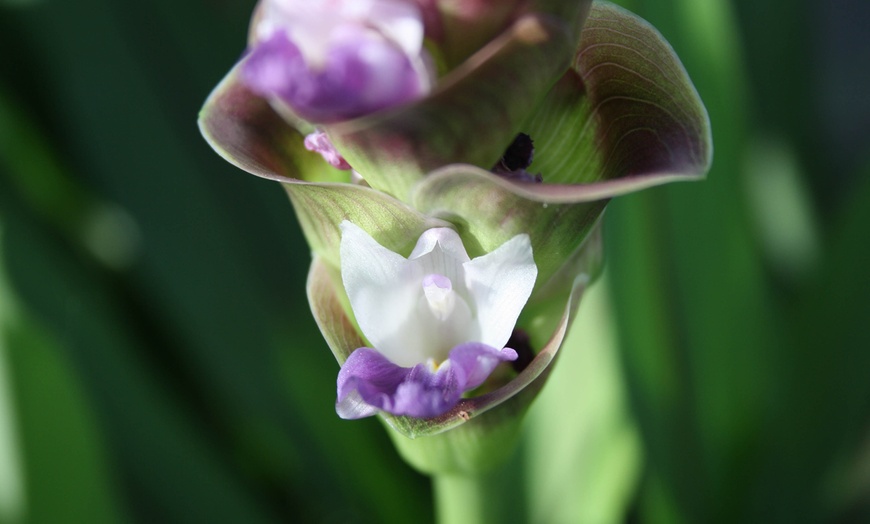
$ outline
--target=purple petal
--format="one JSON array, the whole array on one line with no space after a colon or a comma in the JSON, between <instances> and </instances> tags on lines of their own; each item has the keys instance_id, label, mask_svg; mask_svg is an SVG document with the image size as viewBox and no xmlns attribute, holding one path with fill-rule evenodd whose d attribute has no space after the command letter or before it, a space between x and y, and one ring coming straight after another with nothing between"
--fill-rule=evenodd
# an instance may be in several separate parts
<instances>
[{"instance_id":1,"label":"purple petal","mask_svg":"<svg viewBox=\"0 0 870 524\"><path fill-rule=\"evenodd\" d=\"M518 356L516 351L510 348L505 348L500 350L482 343L470 342L455 347L450 351L449 359L454 369L461 369L465 379L464 390L469 390L480 386L498 365L503 362L516 360Z\"/></svg>"},{"instance_id":2,"label":"purple petal","mask_svg":"<svg viewBox=\"0 0 870 524\"><path fill-rule=\"evenodd\" d=\"M347 419L360 418L373 415L379 410L398 415L427 418L439 415L447 411L457 403L462 394L465 381L461 370L457 371L449 365L443 365L434 373L427 364L419 364L412 368L405 368L394 364L375 350L363 347L356 350L351 354L339 372L337 383L338 394L336 410L340 417Z\"/></svg>"},{"instance_id":3,"label":"purple petal","mask_svg":"<svg viewBox=\"0 0 870 524\"><path fill-rule=\"evenodd\" d=\"M330 51L323 77L330 82L331 96L343 101L348 100L348 107L344 116L348 118L355 117L408 102L423 94L426 88L417 69L413 65L408 57L397 47L383 39L358 36L348 38ZM330 100L329 104L335 104L336 100Z\"/></svg>"},{"instance_id":4,"label":"purple petal","mask_svg":"<svg viewBox=\"0 0 870 524\"><path fill-rule=\"evenodd\" d=\"M399 385L406 379L410 370L396 365L373 349L362 347L354 351L341 367L337 381L337 396L336 410L340 417L347 419L360 418L373 415L380 409L386 410L386 407L392 405L392 399Z\"/></svg>"},{"instance_id":5,"label":"purple petal","mask_svg":"<svg viewBox=\"0 0 870 524\"><path fill-rule=\"evenodd\" d=\"M277 98L287 104L300 116L313 122L332 122L352 118L411 101L422 94L427 88L421 74L402 50L383 38L360 31L356 33L351 31L329 49L323 65L318 67L308 64L296 44L290 40L285 32L279 31L255 46L243 72L243 79L250 89L261 96Z\"/></svg>"},{"instance_id":6,"label":"purple petal","mask_svg":"<svg viewBox=\"0 0 870 524\"><path fill-rule=\"evenodd\" d=\"M456 405L464 392L479 386L501 362L517 359L517 353L509 348L500 350L478 343L466 343L456 347L451 351L449 359L434 371L428 364L422 363L412 368L406 368L394 364L374 349L362 347L356 350L350 355L340 370L337 381L338 398L336 404L336 410L340 417L347 419L361 418L373 415L379 410L393 414L422 418L435 417L448 411Z\"/></svg>"},{"instance_id":7,"label":"purple petal","mask_svg":"<svg viewBox=\"0 0 870 524\"><path fill-rule=\"evenodd\" d=\"M400 384L396 391L392 408L384 410L397 415L405 415L418 418L428 418L437 416L449 410L458 403L464 390L465 378L460 371L445 363L437 371L433 372L428 364L419 364L411 369L404 382Z\"/></svg>"},{"instance_id":8,"label":"purple petal","mask_svg":"<svg viewBox=\"0 0 870 524\"><path fill-rule=\"evenodd\" d=\"M253 48L250 56L242 69L242 81L255 93L264 97L276 96L283 99L294 97L299 86L295 79L305 78L309 74L301 53L295 44L289 40L283 32L277 32Z\"/></svg>"}]
</instances>

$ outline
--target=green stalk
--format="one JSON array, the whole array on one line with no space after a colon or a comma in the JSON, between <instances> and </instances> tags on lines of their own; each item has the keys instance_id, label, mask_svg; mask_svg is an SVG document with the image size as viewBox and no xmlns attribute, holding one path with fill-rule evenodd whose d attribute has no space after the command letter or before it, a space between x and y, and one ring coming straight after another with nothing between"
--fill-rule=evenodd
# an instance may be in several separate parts
<instances>
[{"instance_id":1,"label":"green stalk","mask_svg":"<svg viewBox=\"0 0 870 524\"><path fill-rule=\"evenodd\" d=\"M502 524L517 523L526 521L525 495L522 491L522 453L514 453L511 459L506 463L484 473L459 473L432 475L436 520L437 524Z\"/></svg>"},{"instance_id":2,"label":"green stalk","mask_svg":"<svg viewBox=\"0 0 870 524\"><path fill-rule=\"evenodd\" d=\"M486 496L486 487L481 476L459 475L438 475L432 477L435 503L436 522L440 524L482 524L493 521L492 515L488 515L487 506L491 504L492 499Z\"/></svg>"}]
</instances>

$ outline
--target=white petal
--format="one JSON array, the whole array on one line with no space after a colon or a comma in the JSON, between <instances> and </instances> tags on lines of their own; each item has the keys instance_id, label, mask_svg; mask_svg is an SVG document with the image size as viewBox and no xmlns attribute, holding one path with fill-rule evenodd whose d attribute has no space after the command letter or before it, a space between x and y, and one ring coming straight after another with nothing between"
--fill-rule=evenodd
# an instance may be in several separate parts
<instances>
[{"instance_id":1,"label":"white petal","mask_svg":"<svg viewBox=\"0 0 870 524\"><path fill-rule=\"evenodd\" d=\"M514 237L493 251L464 264L467 287L477 307L477 318L481 335L478 341L496 348L503 348L509 339L518 317L532 291L537 274L537 268L534 262L529 235L522 234Z\"/></svg>"},{"instance_id":2,"label":"white petal","mask_svg":"<svg viewBox=\"0 0 870 524\"><path fill-rule=\"evenodd\" d=\"M426 231L422 234L409 258L410 265L413 269L413 274L417 277L419 282L427 275L433 274L442 275L452 282L453 290L466 300L470 298L465 279L463 265L470 260L459 236L456 232L448 228L434 228Z\"/></svg>"},{"instance_id":3,"label":"white petal","mask_svg":"<svg viewBox=\"0 0 870 524\"><path fill-rule=\"evenodd\" d=\"M497 348L504 347L533 288L537 273L528 236L518 235L487 255L470 260L458 235L450 229L439 228L426 231L419 240L410 259L406 259L379 244L361 228L346 221L341 224L342 236L340 249L342 278L355 316L363 333L374 348L396 365L408 367L427 361L443 362L453 347L468 342L478 342Z\"/></svg>"},{"instance_id":4,"label":"white petal","mask_svg":"<svg viewBox=\"0 0 870 524\"><path fill-rule=\"evenodd\" d=\"M307 61L318 66L322 64L335 35L342 26L355 27L359 29L371 28L398 47L414 62L421 55L424 36L422 16L418 7L405 1L387 0L342 0L324 1L302 0L267 0L264 4L261 18L256 29L258 40L265 40L277 29L287 30Z\"/></svg>"},{"instance_id":5,"label":"white petal","mask_svg":"<svg viewBox=\"0 0 870 524\"><path fill-rule=\"evenodd\" d=\"M424 36L424 28L420 11L418 7L411 3L386 0L376 0L373 4L369 19L370 23L389 39L402 49L404 53L410 57L415 57L420 54Z\"/></svg>"},{"instance_id":6,"label":"white petal","mask_svg":"<svg viewBox=\"0 0 870 524\"><path fill-rule=\"evenodd\" d=\"M408 362L399 361L394 358L403 353L401 331L414 315L419 292L413 284L403 277L406 272L407 260L377 243L367 232L347 221L342 221L341 228L340 256L342 280L354 314L362 332L372 345L398 365L408 365Z\"/></svg>"},{"instance_id":7,"label":"white petal","mask_svg":"<svg viewBox=\"0 0 870 524\"><path fill-rule=\"evenodd\" d=\"M460 237L454 230L447 228L434 228L426 231L422 234L409 257L409 259L415 259L420 257L425 254L430 253L438 244L447 253L463 262L470 260Z\"/></svg>"},{"instance_id":8,"label":"white petal","mask_svg":"<svg viewBox=\"0 0 870 524\"><path fill-rule=\"evenodd\" d=\"M341 223L342 235L340 249L342 279L354 314L362 332L374 348L397 365L410 367L430 359L444 360L452 346L445 346L448 340L440 335L439 326L425 301L422 283L424 276L435 271L424 272L426 264L419 260L409 261L377 243L367 232L347 221ZM464 312L460 305L447 320L457 325L461 319L460 313L470 318L470 313ZM453 272L462 271L461 263L453 262ZM441 249L436 244L434 251L440 253ZM464 279L458 283L465 289ZM421 309L421 300L426 307Z\"/></svg>"}]
</instances>

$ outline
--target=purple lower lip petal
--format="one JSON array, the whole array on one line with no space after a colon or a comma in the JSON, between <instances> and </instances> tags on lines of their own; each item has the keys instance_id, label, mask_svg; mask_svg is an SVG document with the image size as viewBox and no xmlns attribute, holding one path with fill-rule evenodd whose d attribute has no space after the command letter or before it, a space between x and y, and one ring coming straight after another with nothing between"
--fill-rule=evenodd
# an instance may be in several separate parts
<instances>
[{"instance_id":1,"label":"purple lower lip petal","mask_svg":"<svg viewBox=\"0 0 870 524\"><path fill-rule=\"evenodd\" d=\"M516 360L518 356L516 351L510 348L505 348L500 350L481 343L466 343L453 348L450 353L449 359L453 366L461 369L465 379L464 387L466 391L473 389L481 385L498 365L503 362Z\"/></svg>"},{"instance_id":2,"label":"purple lower lip petal","mask_svg":"<svg viewBox=\"0 0 870 524\"><path fill-rule=\"evenodd\" d=\"M369 416L379 411L420 418L429 418L443 414L457 404L463 393L480 385L501 362L517 359L517 353L509 347L501 350L479 343L467 343L454 347L447 361L434 370L428 363L421 363L409 369L396 365L372 348L359 348L352 353L342 367L338 375L336 411L342 418L351 419Z\"/></svg>"}]
</instances>

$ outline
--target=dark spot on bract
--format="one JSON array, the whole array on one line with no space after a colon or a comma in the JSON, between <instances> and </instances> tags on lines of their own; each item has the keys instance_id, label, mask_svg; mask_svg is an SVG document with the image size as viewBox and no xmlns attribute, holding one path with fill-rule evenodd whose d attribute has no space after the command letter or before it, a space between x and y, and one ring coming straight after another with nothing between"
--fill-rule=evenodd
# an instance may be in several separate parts
<instances>
[{"instance_id":1,"label":"dark spot on bract","mask_svg":"<svg viewBox=\"0 0 870 524\"><path fill-rule=\"evenodd\" d=\"M508 147L500 160L492 169L494 173L513 180L528 182L542 182L542 176L539 174L532 174L526 171L526 168L530 166L533 160L534 154L534 148L533 141L530 136L524 133L519 133Z\"/></svg>"},{"instance_id":2,"label":"dark spot on bract","mask_svg":"<svg viewBox=\"0 0 870 524\"><path fill-rule=\"evenodd\" d=\"M510 339L505 346L513 349L517 352L518 356L516 360L511 362L513 368L518 373L525 369L535 357L535 353L531 345L528 334L523 329L515 328L512 333Z\"/></svg>"},{"instance_id":3,"label":"dark spot on bract","mask_svg":"<svg viewBox=\"0 0 870 524\"><path fill-rule=\"evenodd\" d=\"M534 155L534 146L533 141L530 136L524 133L519 133L505 152L502 159L502 162L506 168L512 171L527 168L532 163Z\"/></svg>"}]
</instances>

